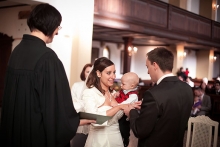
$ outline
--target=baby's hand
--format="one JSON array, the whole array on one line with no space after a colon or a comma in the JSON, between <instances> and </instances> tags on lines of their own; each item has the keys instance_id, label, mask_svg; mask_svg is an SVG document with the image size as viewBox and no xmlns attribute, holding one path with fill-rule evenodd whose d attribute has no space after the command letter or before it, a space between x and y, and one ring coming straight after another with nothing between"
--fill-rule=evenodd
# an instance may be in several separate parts
<instances>
[{"instance_id":1,"label":"baby's hand","mask_svg":"<svg viewBox=\"0 0 220 147\"><path fill-rule=\"evenodd\" d=\"M113 95L114 98L116 98L121 94L119 92L115 92Z\"/></svg>"}]
</instances>

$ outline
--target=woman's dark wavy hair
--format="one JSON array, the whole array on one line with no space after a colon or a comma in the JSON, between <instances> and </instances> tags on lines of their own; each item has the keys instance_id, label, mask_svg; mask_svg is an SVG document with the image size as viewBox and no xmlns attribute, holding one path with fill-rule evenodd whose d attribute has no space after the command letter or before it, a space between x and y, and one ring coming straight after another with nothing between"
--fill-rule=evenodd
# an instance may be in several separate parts
<instances>
[{"instance_id":1,"label":"woman's dark wavy hair","mask_svg":"<svg viewBox=\"0 0 220 147\"><path fill-rule=\"evenodd\" d=\"M98 71L102 72L105 68L110 66L115 64L112 61L105 57L100 57L102 58L98 58L94 63L93 68L89 75L86 83L87 87L91 88L92 87L94 86L95 87L102 93L103 93L104 96L105 92L102 88L100 82L100 78L98 77L96 72ZM108 89L110 90L111 93L112 91L112 89Z\"/></svg>"},{"instance_id":2,"label":"woman's dark wavy hair","mask_svg":"<svg viewBox=\"0 0 220 147\"><path fill-rule=\"evenodd\" d=\"M147 53L148 60L153 64L153 62L156 62L160 68L163 72L167 71L171 71L172 72L173 67L173 63L174 57L171 51L170 51L163 47L158 47L156 48L151 51Z\"/></svg>"},{"instance_id":3,"label":"woman's dark wavy hair","mask_svg":"<svg viewBox=\"0 0 220 147\"><path fill-rule=\"evenodd\" d=\"M54 31L55 31L60 24L62 20L62 17L59 11L54 7L48 4L39 4L32 10L28 19L27 18L27 23L31 32L34 30L38 30L44 33L45 36L52 36Z\"/></svg>"},{"instance_id":4,"label":"woman's dark wavy hair","mask_svg":"<svg viewBox=\"0 0 220 147\"><path fill-rule=\"evenodd\" d=\"M89 63L85 65L82 70L80 76L81 80L84 81L86 80L85 73L86 68L88 67L92 67L92 64Z\"/></svg>"}]
</instances>

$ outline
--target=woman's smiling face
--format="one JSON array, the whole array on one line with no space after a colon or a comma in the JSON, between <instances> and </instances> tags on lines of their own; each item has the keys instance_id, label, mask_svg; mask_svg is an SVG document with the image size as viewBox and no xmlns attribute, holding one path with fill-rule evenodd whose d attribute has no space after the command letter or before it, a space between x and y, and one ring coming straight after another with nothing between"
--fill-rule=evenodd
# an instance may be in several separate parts
<instances>
[{"instance_id":1,"label":"woman's smiling face","mask_svg":"<svg viewBox=\"0 0 220 147\"><path fill-rule=\"evenodd\" d=\"M115 65L112 65L107 67L101 72L100 77L100 83L102 88L106 90L107 89L111 86L112 86L116 77L115 72L116 74Z\"/></svg>"}]
</instances>

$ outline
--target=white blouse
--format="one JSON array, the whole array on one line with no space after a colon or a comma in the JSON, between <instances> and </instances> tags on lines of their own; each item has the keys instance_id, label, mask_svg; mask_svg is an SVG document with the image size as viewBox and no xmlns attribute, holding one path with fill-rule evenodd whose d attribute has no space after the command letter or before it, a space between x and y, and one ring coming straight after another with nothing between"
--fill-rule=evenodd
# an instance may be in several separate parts
<instances>
[{"instance_id":1,"label":"white blouse","mask_svg":"<svg viewBox=\"0 0 220 147\"><path fill-rule=\"evenodd\" d=\"M82 100L82 95L83 89L85 82L83 81L79 82L74 83L71 89L72 99L74 107L78 113L79 112L82 111L83 113L84 109L84 104Z\"/></svg>"}]
</instances>

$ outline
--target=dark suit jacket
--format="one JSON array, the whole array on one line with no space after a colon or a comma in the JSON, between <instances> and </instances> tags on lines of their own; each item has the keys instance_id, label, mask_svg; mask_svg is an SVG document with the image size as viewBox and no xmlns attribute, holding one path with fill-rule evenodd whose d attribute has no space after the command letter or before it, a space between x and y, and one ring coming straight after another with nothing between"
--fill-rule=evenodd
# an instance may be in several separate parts
<instances>
[{"instance_id":1,"label":"dark suit jacket","mask_svg":"<svg viewBox=\"0 0 220 147\"><path fill-rule=\"evenodd\" d=\"M135 136L139 139L138 143L138 147L183 147L183 140L184 134L193 104L193 92L191 87L186 83L179 80L175 75L171 77L167 77L162 80L158 85L153 87L145 92L143 96L143 101L141 106L140 113L133 108L130 112L130 126Z\"/></svg>"},{"instance_id":2,"label":"dark suit jacket","mask_svg":"<svg viewBox=\"0 0 220 147\"><path fill-rule=\"evenodd\" d=\"M211 101L210 96L204 94L202 100L201 108L199 112L198 111L197 115L209 115L211 110Z\"/></svg>"}]
</instances>

